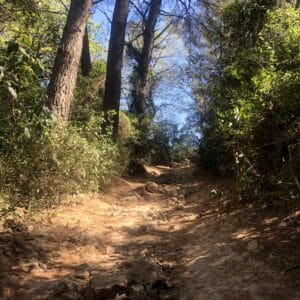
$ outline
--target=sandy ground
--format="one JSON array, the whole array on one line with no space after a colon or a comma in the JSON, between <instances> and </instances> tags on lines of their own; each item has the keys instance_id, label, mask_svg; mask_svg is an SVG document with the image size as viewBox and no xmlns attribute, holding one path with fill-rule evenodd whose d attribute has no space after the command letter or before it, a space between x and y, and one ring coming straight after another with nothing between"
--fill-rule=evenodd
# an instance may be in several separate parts
<instances>
[{"instance_id":1,"label":"sandy ground","mask_svg":"<svg viewBox=\"0 0 300 300\"><path fill-rule=\"evenodd\" d=\"M299 278L299 222L300 210L294 206L281 208L257 207L251 205L228 208L230 202L229 183L224 180L204 175L194 175L190 166L182 165L172 169L162 166L148 167L149 178L121 179L112 187L99 195L78 195L74 197L67 197L64 205L47 211L30 221L25 221L23 228L12 233L3 229L0 233L0 261L1 299L48 299L48 291L53 284L65 279L73 281L79 286L85 286L93 275L100 272L109 273L116 271L123 265L137 258L147 259L158 263L168 275L170 288L162 293L161 299L178 299L182 300L203 299L300 299ZM179 189L187 197L173 197L163 194L145 192L145 183L149 180L156 182L161 186Z\"/></svg>"}]
</instances>

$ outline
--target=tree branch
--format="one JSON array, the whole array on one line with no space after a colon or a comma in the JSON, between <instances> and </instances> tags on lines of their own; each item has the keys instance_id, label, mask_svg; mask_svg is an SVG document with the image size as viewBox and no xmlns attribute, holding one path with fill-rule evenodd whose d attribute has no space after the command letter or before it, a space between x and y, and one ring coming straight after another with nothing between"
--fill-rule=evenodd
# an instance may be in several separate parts
<instances>
[{"instance_id":1,"label":"tree branch","mask_svg":"<svg viewBox=\"0 0 300 300\"><path fill-rule=\"evenodd\" d=\"M163 29L162 30L154 39L154 41L155 41L160 38L173 23L173 21L172 21Z\"/></svg>"},{"instance_id":2,"label":"tree branch","mask_svg":"<svg viewBox=\"0 0 300 300\"><path fill-rule=\"evenodd\" d=\"M112 21L108 15L103 9L99 9L100 12L103 13L106 18L111 25Z\"/></svg>"}]
</instances>

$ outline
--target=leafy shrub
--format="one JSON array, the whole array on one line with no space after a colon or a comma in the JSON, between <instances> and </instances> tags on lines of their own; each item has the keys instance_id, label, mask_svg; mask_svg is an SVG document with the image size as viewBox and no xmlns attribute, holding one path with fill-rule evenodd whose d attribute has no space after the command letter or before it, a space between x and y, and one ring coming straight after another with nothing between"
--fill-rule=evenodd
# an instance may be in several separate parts
<instances>
[{"instance_id":1,"label":"leafy shrub","mask_svg":"<svg viewBox=\"0 0 300 300\"><path fill-rule=\"evenodd\" d=\"M119 118L119 124L118 137L121 142L129 144L137 140L138 131L136 127L137 123L137 119L132 115L131 114L120 111Z\"/></svg>"},{"instance_id":2,"label":"leafy shrub","mask_svg":"<svg viewBox=\"0 0 300 300\"><path fill-rule=\"evenodd\" d=\"M122 171L126 160L122 157L118 146L114 145L108 137L104 137L98 138L95 134L92 138L91 133L96 128L92 128L97 123L94 119L84 128L79 129L71 125L67 126L54 125L52 122L49 126L39 120L29 122L23 134L19 136L15 144L14 150L10 153L0 155L0 172L1 176L0 187L0 191L1 197L5 199L7 204L12 206L17 205L29 207L46 207L56 202L61 194L70 193L97 192L100 188L111 180L112 176ZM85 131L85 137L81 134Z\"/></svg>"}]
</instances>

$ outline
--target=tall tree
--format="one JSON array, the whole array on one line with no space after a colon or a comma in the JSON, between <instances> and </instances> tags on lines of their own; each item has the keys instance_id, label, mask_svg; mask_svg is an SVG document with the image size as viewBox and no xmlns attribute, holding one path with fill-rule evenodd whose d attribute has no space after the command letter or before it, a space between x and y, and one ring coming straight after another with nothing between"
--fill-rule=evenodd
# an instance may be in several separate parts
<instances>
[{"instance_id":1,"label":"tall tree","mask_svg":"<svg viewBox=\"0 0 300 300\"><path fill-rule=\"evenodd\" d=\"M88 28L86 24L83 40L83 45L81 57L81 63L80 61L81 67L81 72L83 76L88 76L90 73L92 69L92 65L90 53L89 41Z\"/></svg>"},{"instance_id":2,"label":"tall tree","mask_svg":"<svg viewBox=\"0 0 300 300\"><path fill-rule=\"evenodd\" d=\"M149 6L149 10L147 18L145 22L145 27L143 31L143 46L137 62L136 75L133 86L132 91L132 101L130 111L136 114L141 115L145 114L145 107L147 96L147 90L149 70L149 66L151 61L154 42L155 34L155 29L159 15L161 7L162 0L151 0Z\"/></svg>"},{"instance_id":3,"label":"tall tree","mask_svg":"<svg viewBox=\"0 0 300 300\"><path fill-rule=\"evenodd\" d=\"M67 121L70 115L73 93L75 87L82 49L84 32L85 32L86 24L92 4L92 0L72 0L68 14L66 24L64 28L62 38L57 53L52 73L48 87L48 94L49 108L59 121Z\"/></svg>"},{"instance_id":4,"label":"tall tree","mask_svg":"<svg viewBox=\"0 0 300 300\"><path fill-rule=\"evenodd\" d=\"M116 0L111 27L111 30L109 46L107 62L106 76L105 91L103 107L104 112L107 117L109 111L113 111L116 113L112 116L113 136L115 140L118 133L119 117L119 113L121 90L121 76L123 55L125 35L126 27L127 23L127 19L129 8L129 0ZM109 125L107 119L105 126Z\"/></svg>"}]
</instances>

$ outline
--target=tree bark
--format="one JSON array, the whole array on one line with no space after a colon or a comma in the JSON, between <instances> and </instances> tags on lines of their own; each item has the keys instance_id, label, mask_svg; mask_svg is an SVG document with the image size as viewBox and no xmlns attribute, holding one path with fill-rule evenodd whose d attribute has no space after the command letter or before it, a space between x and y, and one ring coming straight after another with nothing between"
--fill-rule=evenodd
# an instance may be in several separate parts
<instances>
[{"instance_id":1,"label":"tree bark","mask_svg":"<svg viewBox=\"0 0 300 300\"><path fill-rule=\"evenodd\" d=\"M155 33L155 29L157 21L159 16L162 0L151 0L150 4L149 13L146 21L145 28L143 35L143 46L140 58L136 69L137 75L134 86L132 92L132 103L130 109L131 112L136 114L141 115L145 114L145 108L147 97L147 88L148 82L149 66L151 62Z\"/></svg>"},{"instance_id":2,"label":"tree bark","mask_svg":"<svg viewBox=\"0 0 300 300\"><path fill-rule=\"evenodd\" d=\"M86 24L83 40L83 45L81 57L81 72L83 76L89 76L89 75L92 70L92 66L90 52L89 42L88 29Z\"/></svg>"},{"instance_id":3,"label":"tree bark","mask_svg":"<svg viewBox=\"0 0 300 300\"><path fill-rule=\"evenodd\" d=\"M70 115L74 89L76 84L77 74L81 56L83 42L83 38L87 20L90 13L90 9L92 5L92 0L72 0L68 14L61 41L57 52L55 61L47 92L48 95L49 107L52 112L56 117L58 121L62 122L67 121Z\"/></svg>"},{"instance_id":4,"label":"tree bark","mask_svg":"<svg viewBox=\"0 0 300 300\"><path fill-rule=\"evenodd\" d=\"M109 45L106 73L105 92L104 96L103 109L106 117L106 121L103 128L107 128L109 123L108 116L108 111L114 111L114 116L112 116L113 138L116 140L118 132L119 120L119 113L121 90L121 76L123 55L125 35L129 5L129 0L116 0L111 27L111 31Z\"/></svg>"}]
</instances>

